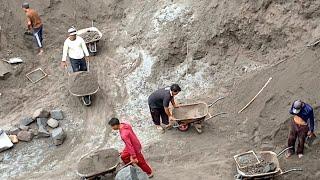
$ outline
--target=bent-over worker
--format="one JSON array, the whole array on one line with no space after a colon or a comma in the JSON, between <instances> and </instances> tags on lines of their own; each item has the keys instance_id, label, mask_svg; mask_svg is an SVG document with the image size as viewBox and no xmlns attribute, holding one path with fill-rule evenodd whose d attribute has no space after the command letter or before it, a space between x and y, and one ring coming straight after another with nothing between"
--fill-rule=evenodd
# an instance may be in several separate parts
<instances>
[{"instance_id":1,"label":"bent-over worker","mask_svg":"<svg viewBox=\"0 0 320 180\"><path fill-rule=\"evenodd\" d=\"M161 125L160 116L162 120L162 122L165 126L166 127L170 127L169 121L170 119L170 121L175 119L169 109L169 107L170 101L174 108L176 108L179 106L175 103L174 96L178 95L181 90L180 86L177 84L173 84L169 87L163 88L156 91L151 94L148 99L148 103L153 122L157 126L155 127L163 133L163 129Z\"/></svg>"},{"instance_id":2,"label":"bent-over worker","mask_svg":"<svg viewBox=\"0 0 320 180\"><path fill-rule=\"evenodd\" d=\"M146 161L142 153L142 147L140 142L137 137L132 128L130 124L124 123L120 123L119 119L116 118L112 118L108 123L112 128L114 130L119 130L121 138L125 144L125 148L124 149L121 153L121 157L122 161L126 164L131 163L135 164L141 168L149 177L149 178L153 177L152 169L151 168Z\"/></svg>"},{"instance_id":3,"label":"bent-over worker","mask_svg":"<svg viewBox=\"0 0 320 180\"><path fill-rule=\"evenodd\" d=\"M294 115L293 119L290 123L290 130L288 140L288 147L293 147L288 152L286 156L287 158L294 154L295 152L295 145L297 138L298 140L298 146L296 150L296 154L297 153L299 158L303 157L304 148L304 144L307 136L311 137L315 136L314 131L315 127L314 116L313 108L308 104L300 100L297 100L293 102L293 103L290 110L290 114Z\"/></svg>"},{"instance_id":4,"label":"bent-over worker","mask_svg":"<svg viewBox=\"0 0 320 180\"><path fill-rule=\"evenodd\" d=\"M29 7L29 3L24 3L22 4L22 8L25 12L27 17L27 27L30 34L30 30L31 31L37 43L37 45L39 49L38 55L41 55L43 52L43 42L42 44L43 38L43 25L41 20L37 12Z\"/></svg>"}]
</instances>

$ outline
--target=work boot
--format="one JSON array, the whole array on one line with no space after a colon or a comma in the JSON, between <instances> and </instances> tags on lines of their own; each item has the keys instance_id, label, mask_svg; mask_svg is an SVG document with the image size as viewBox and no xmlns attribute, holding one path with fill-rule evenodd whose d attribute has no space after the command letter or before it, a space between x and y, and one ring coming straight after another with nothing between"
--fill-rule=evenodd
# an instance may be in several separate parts
<instances>
[{"instance_id":1,"label":"work boot","mask_svg":"<svg viewBox=\"0 0 320 180\"><path fill-rule=\"evenodd\" d=\"M85 96L84 97L83 95L82 100L84 104L84 105L89 106L91 105L91 96L89 95Z\"/></svg>"},{"instance_id":2,"label":"work boot","mask_svg":"<svg viewBox=\"0 0 320 180\"><path fill-rule=\"evenodd\" d=\"M150 179L154 177L153 173L152 173L148 175L149 180Z\"/></svg>"}]
</instances>

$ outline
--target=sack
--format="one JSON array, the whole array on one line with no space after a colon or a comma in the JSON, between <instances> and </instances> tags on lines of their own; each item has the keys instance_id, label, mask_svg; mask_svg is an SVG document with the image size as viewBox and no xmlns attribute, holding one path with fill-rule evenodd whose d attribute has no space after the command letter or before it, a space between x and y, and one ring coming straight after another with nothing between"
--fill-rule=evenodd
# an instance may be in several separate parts
<instances>
[{"instance_id":1,"label":"sack","mask_svg":"<svg viewBox=\"0 0 320 180\"><path fill-rule=\"evenodd\" d=\"M120 170L116 175L115 180L147 180L149 179L147 174L140 169L139 167L130 165Z\"/></svg>"}]
</instances>

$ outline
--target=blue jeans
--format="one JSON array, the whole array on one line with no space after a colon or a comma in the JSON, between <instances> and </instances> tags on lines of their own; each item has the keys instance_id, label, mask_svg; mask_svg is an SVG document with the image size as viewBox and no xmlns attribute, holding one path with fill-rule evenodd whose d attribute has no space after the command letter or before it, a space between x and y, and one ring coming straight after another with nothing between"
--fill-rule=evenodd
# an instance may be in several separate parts
<instances>
[{"instance_id":1,"label":"blue jeans","mask_svg":"<svg viewBox=\"0 0 320 180\"><path fill-rule=\"evenodd\" d=\"M82 59L76 59L70 58L70 62L73 70L73 72L83 71L87 71L87 67L86 62L84 58Z\"/></svg>"},{"instance_id":2,"label":"blue jeans","mask_svg":"<svg viewBox=\"0 0 320 180\"><path fill-rule=\"evenodd\" d=\"M33 31L33 36L34 36L37 43L37 45L39 48L43 48L43 44L42 43L43 39L42 35L43 37L43 27L42 25L38 28L34 28Z\"/></svg>"}]
</instances>

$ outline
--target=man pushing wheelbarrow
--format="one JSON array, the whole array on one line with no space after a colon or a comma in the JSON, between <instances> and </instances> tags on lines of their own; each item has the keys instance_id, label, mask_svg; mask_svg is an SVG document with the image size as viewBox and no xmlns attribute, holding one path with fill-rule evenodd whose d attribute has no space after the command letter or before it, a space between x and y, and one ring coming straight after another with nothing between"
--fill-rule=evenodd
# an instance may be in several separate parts
<instances>
[{"instance_id":1,"label":"man pushing wheelbarrow","mask_svg":"<svg viewBox=\"0 0 320 180\"><path fill-rule=\"evenodd\" d=\"M77 35L77 31L73 26L68 30L69 36L65 41L63 48L63 53L61 65L63 68L67 68L67 64L66 60L68 55L73 72L71 75L72 78L69 78L69 85L70 91L73 95L81 97L83 104L87 106L91 105L91 95L97 92L99 88L98 83L92 79L92 74L88 73L89 59L89 53L86 45L84 39ZM91 83L86 85L85 83Z\"/></svg>"}]
</instances>

